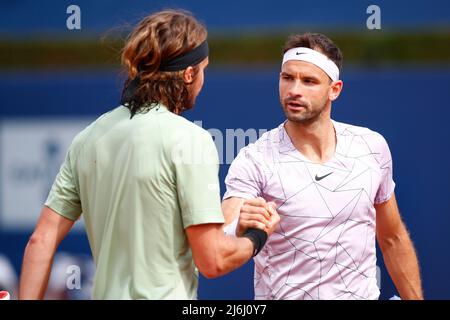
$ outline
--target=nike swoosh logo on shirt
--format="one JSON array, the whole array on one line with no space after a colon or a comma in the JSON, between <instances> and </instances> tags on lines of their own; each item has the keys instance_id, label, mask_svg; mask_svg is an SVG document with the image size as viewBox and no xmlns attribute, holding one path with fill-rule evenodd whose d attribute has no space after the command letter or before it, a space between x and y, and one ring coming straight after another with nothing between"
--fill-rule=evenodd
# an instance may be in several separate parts
<instances>
[{"instance_id":1,"label":"nike swoosh logo on shirt","mask_svg":"<svg viewBox=\"0 0 450 320\"><path fill-rule=\"evenodd\" d=\"M319 177L317 175L316 173L315 180L318 181L319 181L332 174L334 172L331 172L323 176Z\"/></svg>"}]
</instances>

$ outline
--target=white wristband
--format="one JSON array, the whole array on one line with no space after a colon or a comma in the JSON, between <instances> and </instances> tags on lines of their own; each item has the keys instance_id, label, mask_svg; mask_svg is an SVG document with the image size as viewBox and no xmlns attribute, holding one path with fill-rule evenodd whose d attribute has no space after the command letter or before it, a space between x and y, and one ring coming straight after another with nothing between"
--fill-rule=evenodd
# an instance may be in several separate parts
<instances>
[{"instance_id":1,"label":"white wristband","mask_svg":"<svg viewBox=\"0 0 450 320\"><path fill-rule=\"evenodd\" d=\"M227 235L236 236L236 231L239 218L239 216L238 216L229 224L224 227L223 228L224 233Z\"/></svg>"}]
</instances>

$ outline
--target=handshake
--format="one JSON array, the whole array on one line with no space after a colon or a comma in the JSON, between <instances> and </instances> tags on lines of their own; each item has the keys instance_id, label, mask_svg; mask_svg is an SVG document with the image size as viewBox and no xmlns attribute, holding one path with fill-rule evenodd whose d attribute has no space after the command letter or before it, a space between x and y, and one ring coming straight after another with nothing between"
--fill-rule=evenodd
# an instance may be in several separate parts
<instances>
[{"instance_id":1,"label":"handshake","mask_svg":"<svg viewBox=\"0 0 450 320\"><path fill-rule=\"evenodd\" d=\"M241 208L237 224L236 233L237 236L242 236L246 230L252 228L261 230L265 231L267 235L271 235L274 231L278 224L280 220L280 218L276 210L276 204L273 202L267 202L263 198L259 197L258 198L247 200L245 200Z\"/></svg>"},{"instance_id":2,"label":"handshake","mask_svg":"<svg viewBox=\"0 0 450 320\"><path fill-rule=\"evenodd\" d=\"M224 228L225 233L231 235L235 235L238 237L247 237L254 243L255 251L254 255L258 254L264 245L267 239L274 231L278 225L280 218L277 212L275 203L271 202L267 202L262 197L242 201L242 198L238 203L234 201L234 205L228 205L225 200L224 212L227 214L233 212L234 220Z\"/></svg>"}]
</instances>

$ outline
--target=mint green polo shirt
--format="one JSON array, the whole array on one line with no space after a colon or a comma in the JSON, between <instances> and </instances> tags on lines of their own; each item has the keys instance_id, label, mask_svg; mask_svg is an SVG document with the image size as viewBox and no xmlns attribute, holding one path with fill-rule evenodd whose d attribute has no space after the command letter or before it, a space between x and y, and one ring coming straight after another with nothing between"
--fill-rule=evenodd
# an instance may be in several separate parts
<instances>
[{"instance_id":1,"label":"mint green polo shirt","mask_svg":"<svg viewBox=\"0 0 450 320\"><path fill-rule=\"evenodd\" d=\"M204 129L158 105L146 113L136 114L131 120L129 111L125 106L120 106L100 117L75 137L50 192L45 205L68 219L76 220L83 214L86 230L96 267L96 272L92 296L95 299L195 299L197 295L198 274L184 229L193 225L224 222L221 206L218 176L218 154L210 134Z\"/></svg>"}]
</instances>

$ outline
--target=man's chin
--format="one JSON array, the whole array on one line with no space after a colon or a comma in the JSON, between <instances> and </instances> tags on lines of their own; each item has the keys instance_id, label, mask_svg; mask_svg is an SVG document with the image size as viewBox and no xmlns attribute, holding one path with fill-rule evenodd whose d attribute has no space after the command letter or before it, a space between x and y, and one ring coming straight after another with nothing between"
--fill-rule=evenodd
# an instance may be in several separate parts
<instances>
[{"instance_id":1,"label":"man's chin","mask_svg":"<svg viewBox=\"0 0 450 320\"><path fill-rule=\"evenodd\" d=\"M286 118L290 121L295 122L304 122L309 120L309 119L308 115L304 114L301 114L288 111L285 111Z\"/></svg>"},{"instance_id":2,"label":"man's chin","mask_svg":"<svg viewBox=\"0 0 450 320\"><path fill-rule=\"evenodd\" d=\"M286 114L286 116L289 121L296 123L306 124L310 124L316 121L319 117L318 115L304 114L301 115L297 114L293 114L290 113Z\"/></svg>"}]
</instances>

